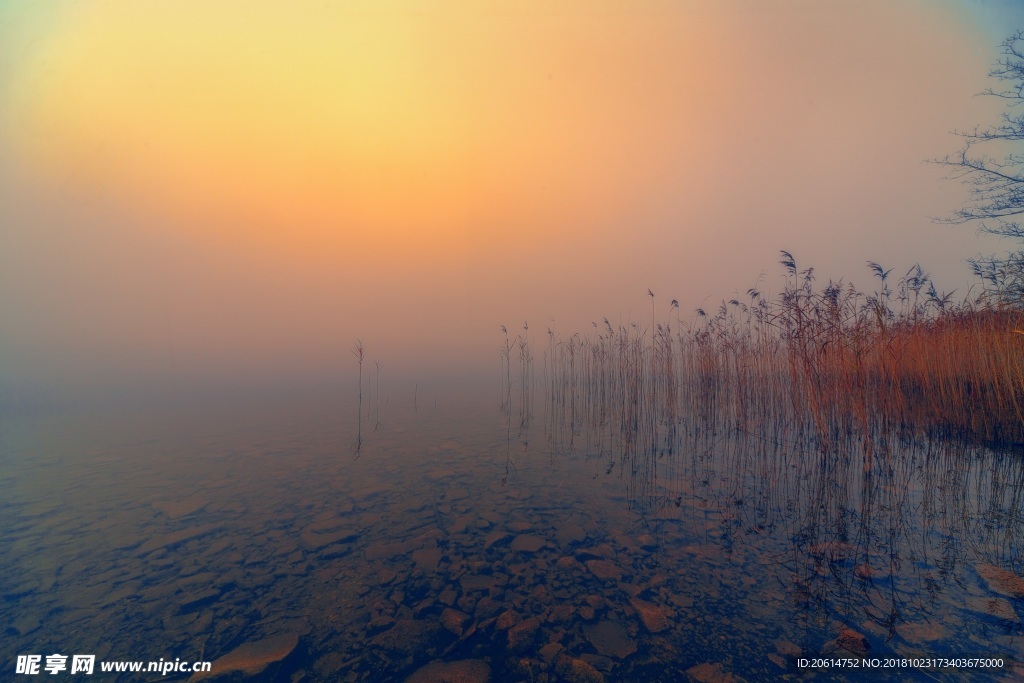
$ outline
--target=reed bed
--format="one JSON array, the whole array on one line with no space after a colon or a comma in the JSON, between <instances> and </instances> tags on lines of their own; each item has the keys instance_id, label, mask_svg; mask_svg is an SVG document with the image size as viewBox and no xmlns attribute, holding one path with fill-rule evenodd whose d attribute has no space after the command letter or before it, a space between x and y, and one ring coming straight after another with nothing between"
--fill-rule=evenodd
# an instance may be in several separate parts
<instances>
[{"instance_id":1,"label":"reed bed","mask_svg":"<svg viewBox=\"0 0 1024 683\"><path fill-rule=\"evenodd\" d=\"M998 445L1024 444L1024 311L988 293L957 301L935 289L930 277L916 265L895 283L879 264L868 263L878 286L868 293L840 281L817 287L813 269L799 269L792 254L781 252L786 281L780 294L769 298L753 288L744 297L723 301L715 312L698 309L692 321L682 321L677 302L673 300L661 321L654 310L651 325L594 323L592 332L561 339L550 329L544 361L550 405L564 416L597 424L618 421L621 429L634 430L644 424L689 425L694 429L756 430L760 435L810 436L824 449L854 433L872 439L892 435L967 438ZM524 334L513 342L506 339L503 356L510 381L512 348L520 349L521 382L532 372L532 354Z\"/></svg>"}]
</instances>

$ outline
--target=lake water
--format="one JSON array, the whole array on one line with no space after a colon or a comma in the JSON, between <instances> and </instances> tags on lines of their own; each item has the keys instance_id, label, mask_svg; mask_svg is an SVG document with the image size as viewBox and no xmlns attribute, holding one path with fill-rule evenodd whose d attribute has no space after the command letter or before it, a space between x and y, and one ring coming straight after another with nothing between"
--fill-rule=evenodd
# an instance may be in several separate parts
<instances>
[{"instance_id":1,"label":"lake water","mask_svg":"<svg viewBox=\"0 0 1024 683\"><path fill-rule=\"evenodd\" d=\"M813 440L768 425L754 430L666 414L627 420L546 392L504 391L498 382L473 390L366 397L361 409L347 397L319 395L268 401L225 402L193 415L134 410L8 418L0 438L2 680L33 680L13 673L18 655L93 654L97 660L216 660L235 671L225 679L280 681L444 680L709 681L794 679L1015 680L1014 661L1024 654L1024 561L1021 540L1024 476L1021 456L963 444L910 443L891 436L866 444L853 435L823 454ZM1003 658L1003 668L808 670L800 659L878 659L925 656ZM98 680L184 680L188 674L99 674Z\"/></svg>"}]
</instances>

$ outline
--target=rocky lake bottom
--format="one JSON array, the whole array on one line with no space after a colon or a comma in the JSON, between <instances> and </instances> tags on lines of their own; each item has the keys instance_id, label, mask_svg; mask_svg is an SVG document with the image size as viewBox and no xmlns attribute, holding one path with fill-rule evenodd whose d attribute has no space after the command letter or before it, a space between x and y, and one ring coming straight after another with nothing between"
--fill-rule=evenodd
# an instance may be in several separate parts
<instances>
[{"instance_id":1,"label":"rocky lake bottom","mask_svg":"<svg viewBox=\"0 0 1024 683\"><path fill-rule=\"evenodd\" d=\"M804 440L681 419L652 421L641 430L552 406L486 395L457 400L391 402L368 409L325 397L173 418L131 414L26 416L4 420L0 437L1 520L0 623L4 629L0 668L13 673L18 655L93 654L99 660L210 660L214 671L192 679L280 681L521 681L1020 680L1024 653L1024 558L1021 554L1024 467L1019 456L976 446L889 441L868 447L854 439L825 457ZM1001 668L826 669L801 666L801 661L940 657L1003 659ZM99 680L187 680L190 674L97 674Z\"/></svg>"}]
</instances>

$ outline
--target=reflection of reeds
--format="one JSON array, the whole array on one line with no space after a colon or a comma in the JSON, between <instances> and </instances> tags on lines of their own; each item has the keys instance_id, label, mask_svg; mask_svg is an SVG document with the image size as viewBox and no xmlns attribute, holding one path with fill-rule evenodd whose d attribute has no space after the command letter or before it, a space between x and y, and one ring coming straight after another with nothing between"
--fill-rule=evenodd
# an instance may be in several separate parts
<instances>
[{"instance_id":1,"label":"reflection of reeds","mask_svg":"<svg viewBox=\"0 0 1024 683\"><path fill-rule=\"evenodd\" d=\"M504 338L504 343L499 352L504 372L504 389L500 406L506 418L506 452L505 475L502 480L503 486L516 467L511 457L512 429L512 396L513 392L512 369L512 349L518 348L519 373L518 378L518 413L519 421L518 438L522 446L522 451L524 455L528 452L530 425L532 417L532 403L533 355L529 342L529 322L524 322L522 334L516 336L515 340L510 340L506 326L500 325Z\"/></svg>"},{"instance_id":2,"label":"reflection of reeds","mask_svg":"<svg viewBox=\"0 0 1024 683\"><path fill-rule=\"evenodd\" d=\"M786 281L783 292L771 300L752 288L742 302L738 297L722 303L713 315L699 308L694 322L658 323L652 291L652 325L649 335L635 324L613 328L607 321L590 336L575 334L566 340L551 336L546 364L555 389L571 404L582 391L590 408L632 423L667 411L743 429L759 423L780 422L790 430L810 431L826 449L844 433L885 434L895 427L907 433L969 437L993 443L1024 442L1024 332L1024 312L984 299L951 303L951 296L937 292L928 275L915 266L891 288L890 271L870 262L879 285L870 295L841 282L816 288L813 268L799 269L792 254L781 252ZM510 382L510 354L513 344L507 337L503 357Z\"/></svg>"},{"instance_id":3,"label":"reflection of reeds","mask_svg":"<svg viewBox=\"0 0 1024 683\"><path fill-rule=\"evenodd\" d=\"M380 406L379 402L380 392L380 374L384 364L380 361L375 361L376 375L376 388L374 396L375 400L376 416L374 431L377 431L382 425L380 421Z\"/></svg>"},{"instance_id":4,"label":"reflection of reeds","mask_svg":"<svg viewBox=\"0 0 1024 683\"><path fill-rule=\"evenodd\" d=\"M792 429L781 420L759 420L737 428L734 422L708 414L697 417L646 401L629 374L623 382L614 363L609 363L607 383L615 405L635 411L626 419L601 406L608 396L578 378L572 393L564 382L545 396L547 414L544 429L553 455L584 460L593 477L616 476L621 480L629 504L651 535L715 546L737 567L765 566L777 581L763 588L765 594L778 592L797 604L799 625L811 632L837 619L853 625L872 624L872 633L892 636L902 624L926 621L943 622L950 614L948 601L934 599L943 591L957 599L982 563L1020 571L1024 537L1024 465L1019 457L962 440L901 438L902 425L889 422L889 431L834 430L824 457L820 436L812 429ZM729 412L732 401L713 404ZM628 339L636 339L636 331L622 330ZM667 543L667 556L679 557Z\"/></svg>"},{"instance_id":5,"label":"reflection of reeds","mask_svg":"<svg viewBox=\"0 0 1024 683\"><path fill-rule=\"evenodd\" d=\"M357 437L353 447L354 454L358 456L360 454L362 445L362 433L361 429L362 419L362 369L365 356L364 346L362 340L357 339L353 347L352 352L357 359L359 370L359 375L357 417Z\"/></svg>"}]
</instances>

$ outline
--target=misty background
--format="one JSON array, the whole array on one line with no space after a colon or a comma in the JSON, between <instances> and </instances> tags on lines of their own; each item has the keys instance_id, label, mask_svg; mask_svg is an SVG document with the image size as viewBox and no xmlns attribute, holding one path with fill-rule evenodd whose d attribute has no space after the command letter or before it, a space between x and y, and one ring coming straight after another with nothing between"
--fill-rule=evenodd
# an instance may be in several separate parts
<instances>
[{"instance_id":1,"label":"misty background","mask_svg":"<svg viewBox=\"0 0 1024 683\"><path fill-rule=\"evenodd\" d=\"M778 251L785 248L819 276L874 288L865 261L878 261L898 275L919 262L942 289L965 293L974 283L964 259L1012 246L964 227L933 222L962 204L966 191L928 161L958 150L956 132L996 121L1001 103L979 96L1003 38L1024 25L1024 10L1010 2L651 3L351 3L133 5L12 2L0 10L0 403L81 401L211 387L355 386L354 341L364 340L370 368L380 360L388 390L406 395L420 382L477 375L497 378L502 323L516 334L528 320L531 339L542 349L549 326L564 337L599 320L649 322L653 290L658 318L675 320L668 302L679 299L682 319L750 287L779 291Z\"/></svg>"}]
</instances>

